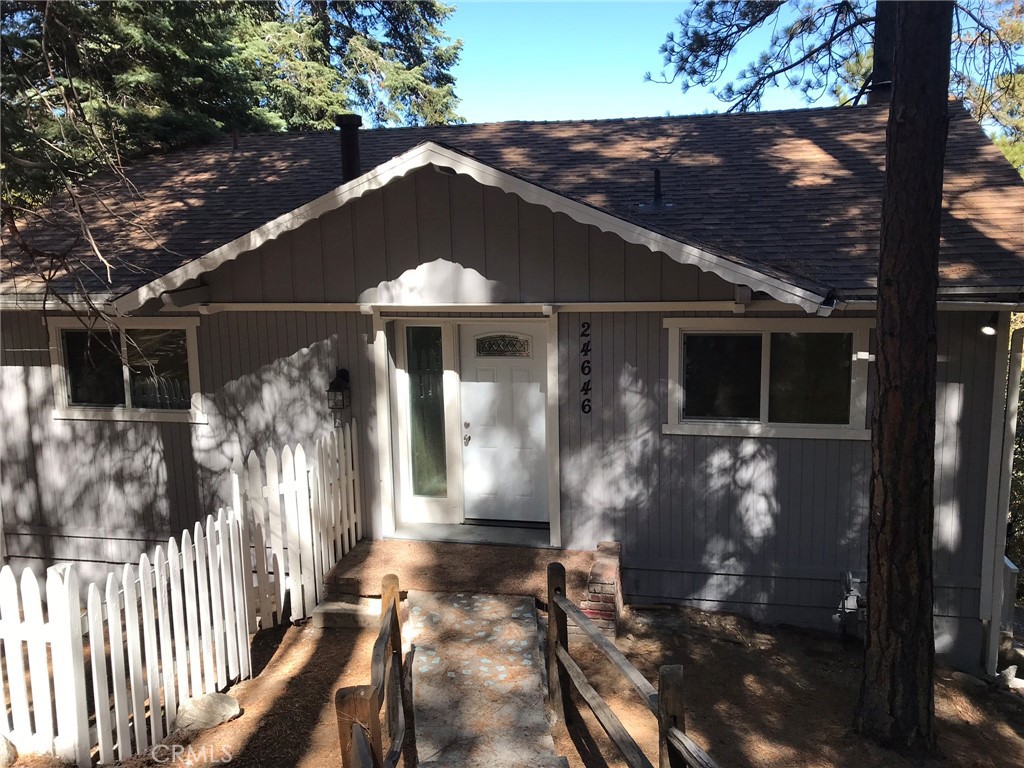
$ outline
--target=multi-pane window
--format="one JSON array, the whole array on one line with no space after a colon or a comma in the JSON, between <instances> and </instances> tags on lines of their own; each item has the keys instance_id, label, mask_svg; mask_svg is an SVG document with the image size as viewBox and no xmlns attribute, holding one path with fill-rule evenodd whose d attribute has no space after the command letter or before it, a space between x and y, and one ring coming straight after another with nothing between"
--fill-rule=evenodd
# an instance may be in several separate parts
<instances>
[{"instance_id":1,"label":"multi-pane window","mask_svg":"<svg viewBox=\"0 0 1024 768\"><path fill-rule=\"evenodd\" d=\"M837 321L795 322L747 319L721 322L721 331L711 319L692 320L671 318L665 322L670 331L669 419L665 431L698 434L795 434L804 428L812 436L825 436L830 428L859 431L856 437L864 437L868 351L868 325Z\"/></svg>"},{"instance_id":2,"label":"multi-pane window","mask_svg":"<svg viewBox=\"0 0 1024 768\"><path fill-rule=\"evenodd\" d=\"M52 332L51 354L55 372L57 415L66 418L104 418L129 419L154 414L153 418L178 420L194 414L193 395L199 390L194 362L190 362L190 350L195 344L195 323L171 320L166 328L151 320L125 322L126 327L112 328L98 325L86 330L78 320L59 318L50 321Z\"/></svg>"}]
</instances>

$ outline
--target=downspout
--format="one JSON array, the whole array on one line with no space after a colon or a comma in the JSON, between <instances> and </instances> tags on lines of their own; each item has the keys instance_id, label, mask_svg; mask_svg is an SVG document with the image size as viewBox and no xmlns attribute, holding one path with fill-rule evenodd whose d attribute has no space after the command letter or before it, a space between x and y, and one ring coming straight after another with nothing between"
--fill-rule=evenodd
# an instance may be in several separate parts
<instances>
[{"instance_id":1,"label":"downspout","mask_svg":"<svg viewBox=\"0 0 1024 768\"><path fill-rule=\"evenodd\" d=\"M1004 585L1003 562L1006 543L1006 533L1020 391L1021 366L1024 353L1024 329L1013 330L1010 338L1005 407L1003 411L1003 437L1001 451L999 455L999 481L994 524L991 532L992 548L986 554L986 561L983 565L982 602L983 611L981 617L988 627L984 657L985 671L994 675L997 667Z\"/></svg>"}]
</instances>

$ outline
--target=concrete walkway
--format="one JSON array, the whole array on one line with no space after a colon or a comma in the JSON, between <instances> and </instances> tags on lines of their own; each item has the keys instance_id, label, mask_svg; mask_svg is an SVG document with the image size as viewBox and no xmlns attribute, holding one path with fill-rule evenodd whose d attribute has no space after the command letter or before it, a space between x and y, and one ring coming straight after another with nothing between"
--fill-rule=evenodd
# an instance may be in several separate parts
<instances>
[{"instance_id":1,"label":"concrete walkway","mask_svg":"<svg viewBox=\"0 0 1024 768\"><path fill-rule=\"evenodd\" d=\"M563 758L556 757L544 704L543 661L538 642L537 620L533 598L513 596L408 592L409 619L405 628L413 647L412 681L417 749L420 765L442 767L543 768L568 765Z\"/></svg>"}]
</instances>

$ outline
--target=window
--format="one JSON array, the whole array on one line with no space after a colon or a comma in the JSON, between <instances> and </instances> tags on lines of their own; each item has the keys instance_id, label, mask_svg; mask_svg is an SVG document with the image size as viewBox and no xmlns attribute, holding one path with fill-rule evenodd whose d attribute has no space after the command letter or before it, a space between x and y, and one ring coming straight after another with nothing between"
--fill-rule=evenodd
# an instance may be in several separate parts
<instances>
[{"instance_id":1,"label":"window","mask_svg":"<svg viewBox=\"0 0 1024 768\"><path fill-rule=\"evenodd\" d=\"M757 419L759 414L760 402L761 337L756 335L719 335L689 334L685 337L684 354L684 391L683 416L689 418L738 419Z\"/></svg>"},{"instance_id":2,"label":"window","mask_svg":"<svg viewBox=\"0 0 1024 768\"><path fill-rule=\"evenodd\" d=\"M770 368L768 402L768 421L777 423L848 424L850 420L852 333L770 333Z\"/></svg>"},{"instance_id":3,"label":"window","mask_svg":"<svg viewBox=\"0 0 1024 768\"><path fill-rule=\"evenodd\" d=\"M143 421L181 421L206 422L198 406L198 367L195 353L197 320L193 318L156 319L144 318L120 320L115 330L99 322L87 330L77 318L50 318L48 322L51 340L51 362L54 374L55 418Z\"/></svg>"},{"instance_id":4,"label":"window","mask_svg":"<svg viewBox=\"0 0 1024 768\"><path fill-rule=\"evenodd\" d=\"M735 436L776 436L869 439L865 414L870 320L808 318L804 320L777 319L673 318L664 321L669 331L669 403L665 433Z\"/></svg>"}]
</instances>

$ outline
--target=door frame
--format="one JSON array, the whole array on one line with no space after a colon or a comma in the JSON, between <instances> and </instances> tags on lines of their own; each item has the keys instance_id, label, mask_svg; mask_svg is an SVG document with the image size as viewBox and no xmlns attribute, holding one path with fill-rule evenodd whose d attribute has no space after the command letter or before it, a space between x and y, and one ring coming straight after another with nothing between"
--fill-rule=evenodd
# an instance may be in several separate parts
<instances>
[{"instance_id":1,"label":"door frame","mask_svg":"<svg viewBox=\"0 0 1024 768\"><path fill-rule=\"evenodd\" d=\"M546 348L546 382L545 440L548 465L548 502L549 546L561 548L559 445L559 419L558 320L555 312L538 317L497 317L490 315L459 315L444 317L426 317L421 314L398 315L380 316L380 308L374 307L375 323L374 346L381 345L380 352L374 355L377 386L378 423L387 427L378 430L382 485L390 483L393 489L381 490L384 535L388 535L396 530L411 498L411 485L408 434L408 378L405 354L406 328L410 326L439 326L442 330L442 354L444 367L446 459L448 463L450 522L464 521L461 410L461 369L458 328L464 324L495 324L514 330L518 326L526 326ZM389 375L388 364L386 323L394 323L394 376ZM426 307L416 307L415 312L431 311ZM393 399L386 391L393 387ZM399 444L392 448L392 436Z\"/></svg>"}]
</instances>

